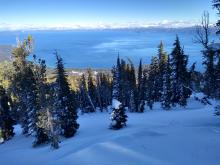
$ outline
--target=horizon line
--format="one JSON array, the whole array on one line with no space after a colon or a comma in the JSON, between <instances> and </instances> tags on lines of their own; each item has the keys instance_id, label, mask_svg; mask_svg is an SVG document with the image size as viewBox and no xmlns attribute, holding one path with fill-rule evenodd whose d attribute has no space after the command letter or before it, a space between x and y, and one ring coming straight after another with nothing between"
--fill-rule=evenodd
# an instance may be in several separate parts
<instances>
[{"instance_id":1,"label":"horizon line","mask_svg":"<svg viewBox=\"0 0 220 165\"><path fill-rule=\"evenodd\" d=\"M200 22L196 21L181 21L183 20L178 21L174 21L162 20L164 21L148 23L138 22L118 23L104 23L84 24L66 24L46 25L41 24L43 25L37 24L39 25L29 24L14 24L4 23L0 23L0 31L8 31L37 30L84 30L109 29L129 29L148 28L187 28L194 27L200 25ZM216 23L210 23L210 27L214 27Z\"/></svg>"}]
</instances>

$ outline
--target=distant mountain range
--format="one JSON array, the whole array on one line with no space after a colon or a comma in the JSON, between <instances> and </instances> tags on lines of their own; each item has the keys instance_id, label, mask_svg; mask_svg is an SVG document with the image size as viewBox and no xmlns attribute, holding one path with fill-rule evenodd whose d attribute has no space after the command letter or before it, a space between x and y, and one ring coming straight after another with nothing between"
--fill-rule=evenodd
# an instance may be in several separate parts
<instances>
[{"instance_id":1,"label":"distant mountain range","mask_svg":"<svg viewBox=\"0 0 220 165\"><path fill-rule=\"evenodd\" d=\"M174 21L162 20L164 21L149 23L138 22L120 23L108 23L110 24L105 23L87 24L67 24L47 25L42 25L22 24L14 24L0 23L0 29L1 31L10 30L56 30L65 30L84 29L125 29L144 28L182 28L193 27L199 24L200 24L200 22L184 21ZM214 26L214 23L212 23L211 26Z\"/></svg>"}]
</instances>

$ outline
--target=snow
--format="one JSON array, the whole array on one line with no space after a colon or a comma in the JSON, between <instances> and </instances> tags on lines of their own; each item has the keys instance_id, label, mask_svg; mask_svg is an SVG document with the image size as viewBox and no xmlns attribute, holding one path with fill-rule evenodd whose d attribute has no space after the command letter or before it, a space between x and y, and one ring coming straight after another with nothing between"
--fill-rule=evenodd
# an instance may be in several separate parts
<instances>
[{"instance_id":1,"label":"snow","mask_svg":"<svg viewBox=\"0 0 220 165\"><path fill-rule=\"evenodd\" d=\"M209 49L210 48L215 51L218 51L220 48L220 43L213 43L209 45Z\"/></svg>"},{"instance_id":2,"label":"snow","mask_svg":"<svg viewBox=\"0 0 220 165\"><path fill-rule=\"evenodd\" d=\"M132 165L205 165L219 165L220 159L220 118L214 115L214 105L204 105L191 99L189 106L185 109L178 107L169 111L165 111L161 109L159 104L154 105L154 110L147 110L144 114L134 113L128 113L128 120L127 127L120 130L112 130L108 128L110 122L109 118L110 114L106 113L98 113L79 115L80 128L76 136L70 139L63 139L58 150L53 150L47 145L36 148L31 147L33 139L30 137L24 137L21 133L20 127L16 125L16 135L12 140L0 145L0 163L6 165L58 165L62 164L69 165L111 165L115 164Z\"/></svg>"},{"instance_id":3,"label":"snow","mask_svg":"<svg viewBox=\"0 0 220 165\"><path fill-rule=\"evenodd\" d=\"M115 109L119 109L119 108L121 104L121 102L117 101L119 100L113 99L112 102L112 108Z\"/></svg>"},{"instance_id":4,"label":"snow","mask_svg":"<svg viewBox=\"0 0 220 165\"><path fill-rule=\"evenodd\" d=\"M0 144L4 142L4 139L2 138L0 138Z\"/></svg>"}]
</instances>

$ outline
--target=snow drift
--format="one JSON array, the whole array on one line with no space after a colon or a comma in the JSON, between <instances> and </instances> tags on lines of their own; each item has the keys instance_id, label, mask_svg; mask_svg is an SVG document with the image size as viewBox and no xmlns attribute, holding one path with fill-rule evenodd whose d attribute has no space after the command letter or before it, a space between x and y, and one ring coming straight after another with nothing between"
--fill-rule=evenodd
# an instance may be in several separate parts
<instances>
[{"instance_id":1,"label":"snow drift","mask_svg":"<svg viewBox=\"0 0 220 165\"><path fill-rule=\"evenodd\" d=\"M133 165L205 165L209 164L214 165L218 165L220 161L220 119L213 115L213 106L209 105L204 105L196 101L191 100L187 109L176 108L175 110L167 111L161 110L159 105L155 105L152 111L148 110L144 114L128 113L128 122L127 127L117 131L108 129L109 122L109 113L103 113L86 114L79 117L80 128L76 136L70 139L63 140L58 150L51 150L48 144L34 149L30 146L33 140L31 137L26 138L22 135L20 127L16 125L16 136L11 140L4 144L0 145L0 160L1 164L8 165L58 165L62 164L69 165L110 165L114 164Z\"/></svg>"}]
</instances>

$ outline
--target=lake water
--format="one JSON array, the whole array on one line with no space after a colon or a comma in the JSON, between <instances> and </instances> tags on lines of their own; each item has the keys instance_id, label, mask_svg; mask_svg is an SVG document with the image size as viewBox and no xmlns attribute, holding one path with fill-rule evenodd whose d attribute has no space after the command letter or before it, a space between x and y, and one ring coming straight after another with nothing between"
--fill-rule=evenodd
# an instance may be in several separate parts
<instances>
[{"instance_id":1,"label":"lake water","mask_svg":"<svg viewBox=\"0 0 220 165\"><path fill-rule=\"evenodd\" d=\"M53 67L55 66L54 50L57 50L59 54L63 57L66 67L73 68L86 68L90 67L95 68L111 68L115 64L118 52L122 58L129 58L137 65L141 58L145 63L149 63L153 55L156 55L158 46L161 40L164 41L165 49L169 54L173 47L173 43L178 33L182 46L184 46L185 54L189 55L189 63L197 62L197 69L202 70L202 56L201 52L202 48L199 44L194 43L195 33L195 29L189 28L191 29L157 29L133 30L129 29L123 30L85 30L63 31L31 31L23 32L19 31L9 32L0 32L0 44L9 44L16 45L16 37L23 39L29 34L33 36L34 40L34 52L37 56L46 60L48 66ZM216 40L217 38L213 33L211 38Z\"/></svg>"}]
</instances>

